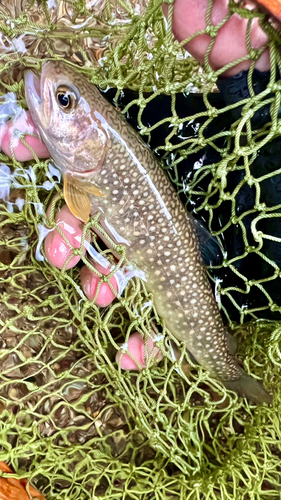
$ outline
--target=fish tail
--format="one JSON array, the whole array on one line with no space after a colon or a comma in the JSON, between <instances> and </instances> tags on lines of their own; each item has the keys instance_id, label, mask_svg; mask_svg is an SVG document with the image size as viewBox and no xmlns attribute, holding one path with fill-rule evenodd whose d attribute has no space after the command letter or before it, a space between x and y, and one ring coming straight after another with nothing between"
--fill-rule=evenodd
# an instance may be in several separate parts
<instances>
[{"instance_id":1,"label":"fish tail","mask_svg":"<svg viewBox=\"0 0 281 500\"><path fill-rule=\"evenodd\" d=\"M249 375L243 370L241 370L241 377L237 379L230 381L224 381L223 383L227 389L237 393L239 396L244 397L256 404L260 404L264 403L264 402L268 404L272 403L272 396L266 391L261 382L253 378Z\"/></svg>"}]
</instances>

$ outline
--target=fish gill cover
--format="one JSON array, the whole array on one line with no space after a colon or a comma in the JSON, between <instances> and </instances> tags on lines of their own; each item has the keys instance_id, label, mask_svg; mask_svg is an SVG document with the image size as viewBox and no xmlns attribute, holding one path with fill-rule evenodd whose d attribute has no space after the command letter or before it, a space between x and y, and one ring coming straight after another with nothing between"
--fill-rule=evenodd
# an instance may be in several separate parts
<instances>
[{"instance_id":1,"label":"fish gill cover","mask_svg":"<svg viewBox=\"0 0 281 500\"><path fill-rule=\"evenodd\" d=\"M226 322L235 329L238 342L237 357L252 376L262 379L274 398L273 406L254 406L231 393L190 360L184 348L164 327L154 342L163 354L163 360L156 365L151 354L143 371L122 371L115 361L116 350L125 352L130 333L137 331L145 338L146 348L155 323L162 325L141 279L136 277L110 307L100 308L87 300L80 286L79 267L57 269L46 261L41 243L45 231L54 229L55 210L63 204L62 184L58 172L50 160L21 163L1 153L0 265L0 360L0 460L10 464L17 478L27 478L48 500L103 499L172 499L280 499L281 471L280 419L281 376L280 371L281 302L278 254L268 243L281 241L278 229L281 203L273 186L278 186L280 167L278 152L280 91L275 65L280 65L279 36L263 12L258 14L269 39L272 69L266 90L243 101L244 109L236 122L216 92L215 83L222 70L214 72L210 66L207 53L203 71L171 34L173 3L169 2L168 21L164 21L160 1L152 0L146 4L133 1L12 1L0 3L1 56L0 60L1 116L17 115L25 105L23 72L26 67L40 71L43 58L68 60L122 108L123 112L150 144L185 203L219 240L223 250L223 259L210 269L216 295ZM169 111L152 124L146 110L165 94L171 97L164 102ZM271 104L272 121L254 128L251 124L254 112ZM74 251L87 263L82 249L92 227L98 227L98 217L85 225L80 247ZM230 2L230 13L237 12L251 21L256 12L247 10L239 3ZM211 25L210 14L213 2L209 1L207 31L214 43L218 28ZM91 232L96 248L110 259L110 253ZM177 360L170 348L178 344ZM253 76L253 63L249 72L249 83ZM201 104L195 107L201 92L203 96ZM184 107L176 103L186 98ZM121 264L127 259L123 250Z\"/></svg>"}]
</instances>

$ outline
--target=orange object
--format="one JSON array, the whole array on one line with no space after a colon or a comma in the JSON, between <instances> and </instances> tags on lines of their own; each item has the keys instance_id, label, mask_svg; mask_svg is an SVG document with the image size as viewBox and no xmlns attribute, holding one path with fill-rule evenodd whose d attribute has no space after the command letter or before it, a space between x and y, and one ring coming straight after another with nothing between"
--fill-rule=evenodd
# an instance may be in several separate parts
<instances>
[{"instance_id":1,"label":"orange object","mask_svg":"<svg viewBox=\"0 0 281 500\"><path fill-rule=\"evenodd\" d=\"M38 500L46 500L44 496L42 495L34 488L29 484L28 491L27 491L26 487L28 483L28 479L22 479L8 478L0 477L0 500L29 500L34 497ZM0 470L5 473L13 473L10 467L4 462L0 462Z\"/></svg>"},{"instance_id":2,"label":"orange object","mask_svg":"<svg viewBox=\"0 0 281 500\"><path fill-rule=\"evenodd\" d=\"M273 15L279 20L281 21L281 0L256 0L257 2L265 8Z\"/></svg>"}]
</instances>

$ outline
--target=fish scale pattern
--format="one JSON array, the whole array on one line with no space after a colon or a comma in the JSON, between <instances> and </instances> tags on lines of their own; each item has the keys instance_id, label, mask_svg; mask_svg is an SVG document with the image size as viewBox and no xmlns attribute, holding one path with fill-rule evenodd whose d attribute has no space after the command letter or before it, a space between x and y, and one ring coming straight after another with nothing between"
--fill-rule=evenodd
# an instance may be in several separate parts
<instances>
[{"instance_id":1,"label":"fish scale pattern","mask_svg":"<svg viewBox=\"0 0 281 500\"><path fill-rule=\"evenodd\" d=\"M272 244L280 242L274 228L281 214L276 187L280 173L278 154L280 88L274 67L280 65L279 34L267 22L264 14L260 14L260 21L269 35L269 44L274 64L266 90L244 101L241 117L218 131L216 120L228 116L229 106L215 105L212 99L216 80L226 68L216 72L211 70L207 56L203 72L171 34L173 3L169 2L168 22L164 23L159 0L151 0L147 3L102 0L95 2L13 0L0 3L0 86L3 103L6 92L15 93L18 106L25 107L23 73L26 67L40 70L42 58L67 60L101 88L114 87L116 104L126 87L137 92L123 110L125 115L138 106L136 122L143 138L149 140L164 126L169 125L168 134L155 151L175 188L189 209L194 209L225 249L223 262L210 269L210 279L214 282L216 296L226 320L234 329L238 344L237 357L251 375L262 379L275 398L272 406L256 407L230 393L190 359L182 344L174 339L157 314L150 295L139 278L135 278L110 307L102 309L87 300L80 287L79 267L59 270L47 263L41 245L43 227L53 229L55 212L63 203L62 185L52 174L50 163L36 160L22 164L0 153L2 163L13 179L8 198L5 177L0 179L6 190L0 205L0 460L9 463L17 478L26 478L49 500L85 500L90 498L125 500L217 500L280 499L280 424L281 380L280 375L279 268ZM125 352L130 333L139 331L147 342L155 325L160 325L156 345L164 355L162 361L156 364L151 353L146 367L143 371L122 372L115 362L117 349ZM94 246L110 260L114 258L95 234L103 232L95 216L85 226L80 248L74 250L90 268L91 264L82 247L86 238L91 238ZM204 109L182 116L177 107L177 95L195 89L204 95ZM164 92L171 96L169 114L152 125L144 121L145 109ZM251 117L266 103L271 105L271 122L258 129L251 128ZM237 12L251 20L255 12L245 10L241 2L230 2L230 12ZM209 22L212 4L210 0L207 28L213 44L218 30ZM190 174L184 170L185 161L192 158L200 167ZM236 254L231 256L226 250L228 240L238 241ZM127 262L125 249L119 245L120 265ZM194 134L182 134L190 123ZM267 161L262 161L261 148L266 151ZM270 311L274 320L265 319ZM177 345L177 357L171 348Z\"/></svg>"}]
</instances>

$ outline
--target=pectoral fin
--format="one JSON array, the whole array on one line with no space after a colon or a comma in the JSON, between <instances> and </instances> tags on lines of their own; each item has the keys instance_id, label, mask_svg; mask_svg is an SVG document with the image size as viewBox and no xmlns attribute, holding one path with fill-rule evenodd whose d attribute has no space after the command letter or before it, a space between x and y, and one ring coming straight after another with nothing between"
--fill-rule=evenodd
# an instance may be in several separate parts
<instances>
[{"instance_id":1,"label":"pectoral fin","mask_svg":"<svg viewBox=\"0 0 281 500\"><path fill-rule=\"evenodd\" d=\"M85 223L88 222L90 213L90 201L88 196L86 192L82 187L80 182L75 179L71 174L66 174L64 178L64 197L67 205L73 215Z\"/></svg>"},{"instance_id":2,"label":"pectoral fin","mask_svg":"<svg viewBox=\"0 0 281 500\"><path fill-rule=\"evenodd\" d=\"M72 213L76 217L86 223L89 219L91 207L89 198L87 193L92 194L99 197L104 197L105 195L101 193L98 187L94 183L90 182L81 181L70 174L68 172L64 177L64 197L68 207Z\"/></svg>"}]
</instances>

